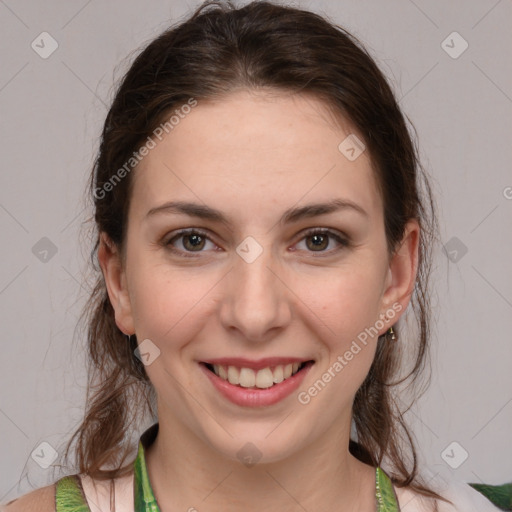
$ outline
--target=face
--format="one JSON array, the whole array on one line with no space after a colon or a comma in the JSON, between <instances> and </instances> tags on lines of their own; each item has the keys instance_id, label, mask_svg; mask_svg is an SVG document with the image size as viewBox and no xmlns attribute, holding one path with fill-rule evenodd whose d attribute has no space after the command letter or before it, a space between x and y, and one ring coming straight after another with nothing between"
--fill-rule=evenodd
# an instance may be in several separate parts
<instances>
[{"instance_id":1,"label":"face","mask_svg":"<svg viewBox=\"0 0 512 512\"><path fill-rule=\"evenodd\" d=\"M336 122L322 102L311 97L276 93L239 91L218 102L200 102L152 149L135 170L126 241L126 259L121 266L117 254L102 244L99 255L119 329L144 341L148 359L146 370L158 396L159 417L191 434L212 450L234 459L248 440L258 447L264 463L282 459L323 440L338 439L341 431L349 435L352 399L368 372L375 353L377 338L393 325L406 308L416 273L417 224L408 225L403 245L393 259L388 256L384 227L383 207L367 152L349 160L338 147L352 131L348 122Z\"/></svg>"}]
</instances>

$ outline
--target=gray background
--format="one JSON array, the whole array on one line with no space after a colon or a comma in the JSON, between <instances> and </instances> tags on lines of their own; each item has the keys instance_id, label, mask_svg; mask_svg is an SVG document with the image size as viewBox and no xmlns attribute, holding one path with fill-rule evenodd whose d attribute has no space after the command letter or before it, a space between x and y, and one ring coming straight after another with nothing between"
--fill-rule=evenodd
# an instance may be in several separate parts
<instances>
[{"instance_id":1,"label":"gray background","mask_svg":"<svg viewBox=\"0 0 512 512\"><path fill-rule=\"evenodd\" d=\"M406 416L414 426L423 465L436 473L454 476L465 481L499 483L512 480L512 452L510 438L512 414L511 337L512 285L510 213L512 208L511 141L512 126L511 1L350 1L295 2L299 5L327 15L363 40L392 82L404 110L417 128L424 164L433 176L441 215L442 243L436 248L435 303L437 321L431 388ZM97 140L114 84L127 68L127 56L200 3L195 1L30 1L0 0L1 64L0 68L1 152L0 225L2 231L0 285L2 336L0 419L0 502L52 481L51 469L42 469L30 455L44 441L59 451L70 431L81 419L86 380L83 368L83 334L74 330L89 288L86 279L90 243L82 225L91 212L84 208L84 188L97 146ZM59 43L56 51L44 60L30 45L45 30ZM470 46L455 58L465 41L449 35L456 30ZM48 238L58 252L40 252L49 246ZM447 243L451 252L450 261L441 246Z\"/></svg>"}]
</instances>

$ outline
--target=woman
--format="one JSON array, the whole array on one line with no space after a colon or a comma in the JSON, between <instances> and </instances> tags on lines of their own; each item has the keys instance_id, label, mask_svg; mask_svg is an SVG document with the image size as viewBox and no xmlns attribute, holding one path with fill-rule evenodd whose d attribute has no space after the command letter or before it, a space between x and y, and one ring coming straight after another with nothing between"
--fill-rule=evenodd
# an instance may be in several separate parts
<instances>
[{"instance_id":1,"label":"woman","mask_svg":"<svg viewBox=\"0 0 512 512\"><path fill-rule=\"evenodd\" d=\"M352 510L356 511L497 510L475 491L466 490L466 499L420 480L414 444L401 415L400 383L415 384L425 363L429 338L428 282L430 254L436 226L430 191L403 116L386 80L364 48L348 33L311 12L259 2L237 9L228 4L211 2L198 9L190 19L158 36L136 59L121 84L105 122L101 146L91 180L97 231L96 253L101 270L89 307L90 388L86 416L73 437L79 472L11 503L5 510L116 511ZM142 434L136 455L128 435L144 416L146 405L155 423ZM402 325L407 308L414 310L417 326L409 332Z\"/></svg>"}]
</instances>

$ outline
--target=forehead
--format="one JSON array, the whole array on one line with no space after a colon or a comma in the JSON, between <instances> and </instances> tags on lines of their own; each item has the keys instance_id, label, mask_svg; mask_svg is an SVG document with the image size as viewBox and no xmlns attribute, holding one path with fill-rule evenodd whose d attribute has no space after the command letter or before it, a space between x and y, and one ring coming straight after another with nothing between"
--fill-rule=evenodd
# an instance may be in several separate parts
<instances>
[{"instance_id":1,"label":"forehead","mask_svg":"<svg viewBox=\"0 0 512 512\"><path fill-rule=\"evenodd\" d=\"M201 101L179 120L138 165L134 172L133 213L140 218L152 207L174 199L185 199L204 203L227 212L235 212L238 217L255 212L279 212L301 202L315 202L340 197L356 201L372 215L379 215L380 199L375 183L369 156L365 150L354 160L349 160L339 148L340 144L353 133L349 123L333 115L323 102L311 96L275 92L250 92L245 90L230 94L217 101Z\"/></svg>"}]
</instances>

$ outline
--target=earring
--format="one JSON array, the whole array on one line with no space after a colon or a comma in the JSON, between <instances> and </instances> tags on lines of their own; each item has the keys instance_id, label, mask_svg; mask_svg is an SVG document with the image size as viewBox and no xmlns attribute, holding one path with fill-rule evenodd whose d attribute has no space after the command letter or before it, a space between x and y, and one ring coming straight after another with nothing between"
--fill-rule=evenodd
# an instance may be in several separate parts
<instances>
[{"instance_id":1,"label":"earring","mask_svg":"<svg viewBox=\"0 0 512 512\"><path fill-rule=\"evenodd\" d=\"M393 327L390 327L386 334L390 336L390 338L392 341L396 341L397 337L393 329Z\"/></svg>"}]
</instances>

